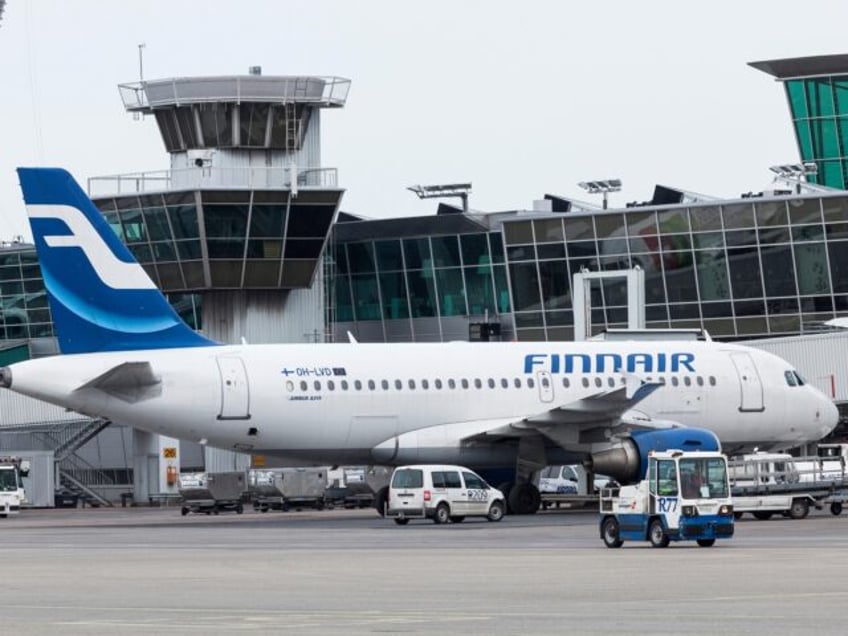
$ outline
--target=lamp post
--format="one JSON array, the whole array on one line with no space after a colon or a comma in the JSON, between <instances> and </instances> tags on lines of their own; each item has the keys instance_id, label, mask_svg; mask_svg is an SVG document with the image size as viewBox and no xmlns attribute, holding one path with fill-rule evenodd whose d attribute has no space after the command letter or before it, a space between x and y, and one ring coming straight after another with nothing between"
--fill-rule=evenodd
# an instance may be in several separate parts
<instances>
[{"instance_id":1,"label":"lamp post","mask_svg":"<svg viewBox=\"0 0 848 636\"><path fill-rule=\"evenodd\" d=\"M808 176L812 176L818 174L818 165L814 162L803 162L805 163L786 164L776 165L769 168L776 175L776 179L780 179L790 184L794 184L796 193L800 194L802 183L806 182Z\"/></svg>"},{"instance_id":2,"label":"lamp post","mask_svg":"<svg viewBox=\"0 0 848 636\"><path fill-rule=\"evenodd\" d=\"M608 193L621 191L622 185L622 181L619 179L608 179L604 180L587 181L578 183L579 187L591 194L596 194L600 193L604 196L602 206L605 211L608 206Z\"/></svg>"},{"instance_id":3,"label":"lamp post","mask_svg":"<svg viewBox=\"0 0 848 636\"><path fill-rule=\"evenodd\" d=\"M464 213L468 213L468 195L471 190L471 183L460 183L456 184L422 185L411 186L406 189L416 194L420 199L433 198L458 197L462 200L462 208Z\"/></svg>"}]
</instances>

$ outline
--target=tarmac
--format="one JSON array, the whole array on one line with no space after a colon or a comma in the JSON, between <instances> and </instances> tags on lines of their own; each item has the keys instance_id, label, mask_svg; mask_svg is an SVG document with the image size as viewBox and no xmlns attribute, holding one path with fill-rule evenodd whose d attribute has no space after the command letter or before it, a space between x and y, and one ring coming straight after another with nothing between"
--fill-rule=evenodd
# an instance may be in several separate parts
<instances>
[{"instance_id":1,"label":"tarmac","mask_svg":"<svg viewBox=\"0 0 848 636\"><path fill-rule=\"evenodd\" d=\"M4 634L413 634L718 634L845 634L841 609L848 600L848 517L816 512L806 519L739 520L735 537L704 549L693 543L674 543L662 550L645 543L626 543L622 549L606 549L599 537L596 512L550 511L491 523L478 519L442 526L419 520L402 527L378 517L373 510L336 510L180 516L179 507L28 510L0 522L0 556L4 581L0 595L0 628Z\"/></svg>"}]
</instances>

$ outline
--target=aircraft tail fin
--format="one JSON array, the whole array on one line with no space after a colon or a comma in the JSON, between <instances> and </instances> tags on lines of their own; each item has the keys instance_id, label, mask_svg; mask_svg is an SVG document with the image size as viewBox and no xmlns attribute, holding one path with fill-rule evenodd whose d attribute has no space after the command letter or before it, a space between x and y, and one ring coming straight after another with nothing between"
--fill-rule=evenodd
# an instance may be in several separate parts
<instances>
[{"instance_id":1,"label":"aircraft tail fin","mask_svg":"<svg viewBox=\"0 0 848 636\"><path fill-rule=\"evenodd\" d=\"M67 171L56 168L17 168L61 351L65 353L78 353L217 345L194 331L184 323L82 189Z\"/></svg>"}]
</instances>

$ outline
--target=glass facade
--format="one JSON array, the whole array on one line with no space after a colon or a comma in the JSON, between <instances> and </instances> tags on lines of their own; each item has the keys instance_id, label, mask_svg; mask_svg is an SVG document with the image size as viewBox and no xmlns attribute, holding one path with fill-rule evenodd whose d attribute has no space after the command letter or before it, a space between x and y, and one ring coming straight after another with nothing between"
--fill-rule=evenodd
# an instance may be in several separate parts
<instances>
[{"instance_id":1,"label":"glass facade","mask_svg":"<svg viewBox=\"0 0 848 636\"><path fill-rule=\"evenodd\" d=\"M433 235L396 239L380 231L386 227L374 221L373 238L334 242L336 332L372 322L383 324L376 334L395 332L391 324L421 318L436 320L464 316L470 323L486 312L512 326L517 340L567 340L573 338L572 276L583 268L590 271L617 270L638 266L646 272L646 322L650 328L704 328L717 338L728 340L803 333L836 316L848 314L848 195L767 198L652 209L638 207L610 212L493 216L491 231L436 235L440 218L433 218ZM627 325L625 285L623 281L593 282L591 294L593 332Z\"/></svg>"},{"instance_id":2,"label":"glass facade","mask_svg":"<svg viewBox=\"0 0 848 636\"><path fill-rule=\"evenodd\" d=\"M836 188L845 189L848 182L848 74L792 79L785 80L785 88L799 149L803 162L814 161L818 167L818 174L808 176L809 181Z\"/></svg>"},{"instance_id":3,"label":"glass facade","mask_svg":"<svg viewBox=\"0 0 848 636\"><path fill-rule=\"evenodd\" d=\"M424 318L438 321L445 318L495 316L510 312L511 308L500 232L490 233L473 233L425 236L406 238L383 238L346 242L334 242L332 253L332 286L336 293L333 302L336 323L359 323L365 321L394 321ZM436 325L432 333L441 332Z\"/></svg>"},{"instance_id":4,"label":"glass facade","mask_svg":"<svg viewBox=\"0 0 848 636\"><path fill-rule=\"evenodd\" d=\"M303 191L294 199L287 190L222 190L174 191L162 194L149 194L96 199L96 203L113 229L161 289L166 292L191 292L209 289L289 289L309 287L313 280L341 195L341 191Z\"/></svg>"}]
</instances>

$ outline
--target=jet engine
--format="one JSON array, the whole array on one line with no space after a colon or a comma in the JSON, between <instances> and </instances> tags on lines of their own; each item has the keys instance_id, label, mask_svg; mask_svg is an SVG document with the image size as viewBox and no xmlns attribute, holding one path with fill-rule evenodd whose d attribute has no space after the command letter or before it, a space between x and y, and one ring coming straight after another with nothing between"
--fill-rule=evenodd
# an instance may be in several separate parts
<instances>
[{"instance_id":1,"label":"jet engine","mask_svg":"<svg viewBox=\"0 0 848 636\"><path fill-rule=\"evenodd\" d=\"M636 483L644 478L647 468L647 457L650 452L677 449L684 451L721 451L720 442L713 432L704 429L690 428L677 428L673 429L635 431L618 446L592 454L589 467L597 474L608 475L623 485Z\"/></svg>"}]
</instances>

